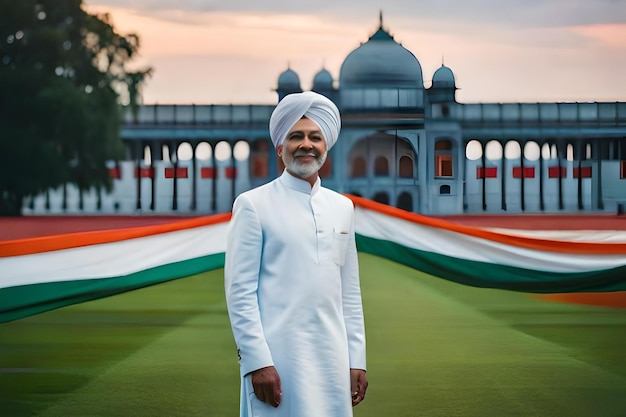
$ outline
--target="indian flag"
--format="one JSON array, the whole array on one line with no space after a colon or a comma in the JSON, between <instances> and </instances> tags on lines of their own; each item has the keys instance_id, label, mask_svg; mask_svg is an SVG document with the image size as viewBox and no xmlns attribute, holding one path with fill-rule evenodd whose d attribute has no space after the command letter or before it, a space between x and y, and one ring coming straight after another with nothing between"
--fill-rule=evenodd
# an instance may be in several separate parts
<instances>
[{"instance_id":1,"label":"indian flag","mask_svg":"<svg viewBox=\"0 0 626 417\"><path fill-rule=\"evenodd\" d=\"M492 230L461 225L404 211L357 197L352 197L356 207L356 220L357 244L359 250L393 260L432 275L469 285L538 293L612 291L626 290L626 233L616 231L607 236L606 231L581 231L575 234L555 231L543 231L531 232Z\"/></svg>"},{"instance_id":2,"label":"indian flag","mask_svg":"<svg viewBox=\"0 0 626 417\"><path fill-rule=\"evenodd\" d=\"M222 267L224 263L225 244L230 213L213 216L179 221L167 224L106 231L86 232L0 242L0 322L18 319L52 309L116 294Z\"/></svg>"},{"instance_id":3,"label":"indian flag","mask_svg":"<svg viewBox=\"0 0 626 417\"><path fill-rule=\"evenodd\" d=\"M541 293L626 291L626 235L622 232L612 232L582 231L574 236L556 232L495 230L465 226L404 211L357 197L349 196L355 202L357 243L358 250L393 260L429 274L468 285ZM226 238L230 213L178 221L167 224L115 230L77 233L0 242L0 322L13 320L72 304L95 299L223 267Z\"/></svg>"}]
</instances>

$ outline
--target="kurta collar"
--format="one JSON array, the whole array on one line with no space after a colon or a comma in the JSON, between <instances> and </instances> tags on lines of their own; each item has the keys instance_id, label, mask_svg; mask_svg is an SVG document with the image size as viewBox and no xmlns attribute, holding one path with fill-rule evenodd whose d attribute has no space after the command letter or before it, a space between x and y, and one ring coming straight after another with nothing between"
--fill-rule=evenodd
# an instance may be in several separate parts
<instances>
[{"instance_id":1,"label":"kurta collar","mask_svg":"<svg viewBox=\"0 0 626 417\"><path fill-rule=\"evenodd\" d=\"M308 181L306 181L296 177L292 175L286 170L284 170L283 173L279 179L287 187L297 191L312 195L316 194L319 189L321 185L321 181L319 176L312 188Z\"/></svg>"}]
</instances>

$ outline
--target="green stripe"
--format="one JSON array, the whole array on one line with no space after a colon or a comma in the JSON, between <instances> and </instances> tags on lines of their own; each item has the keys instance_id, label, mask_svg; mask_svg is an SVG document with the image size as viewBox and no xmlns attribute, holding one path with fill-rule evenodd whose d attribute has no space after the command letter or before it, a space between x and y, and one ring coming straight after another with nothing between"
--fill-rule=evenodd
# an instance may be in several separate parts
<instances>
[{"instance_id":1,"label":"green stripe","mask_svg":"<svg viewBox=\"0 0 626 417\"><path fill-rule=\"evenodd\" d=\"M87 301L93 300L184 277L224 267L224 253L220 253L160 266L119 277L52 282L11 287L0 289L0 323L15 320L58 308Z\"/></svg>"},{"instance_id":2,"label":"green stripe","mask_svg":"<svg viewBox=\"0 0 626 417\"><path fill-rule=\"evenodd\" d=\"M626 291L626 266L605 270L576 273L559 273L543 271L539 269L527 269L497 264L465 260L439 254L409 248L390 241L377 239L357 234L357 246L359 251L387 258L431 275L470 286L539 293ZM541 269L541 264L536 266Z\"/></svg>"}]
</instances>

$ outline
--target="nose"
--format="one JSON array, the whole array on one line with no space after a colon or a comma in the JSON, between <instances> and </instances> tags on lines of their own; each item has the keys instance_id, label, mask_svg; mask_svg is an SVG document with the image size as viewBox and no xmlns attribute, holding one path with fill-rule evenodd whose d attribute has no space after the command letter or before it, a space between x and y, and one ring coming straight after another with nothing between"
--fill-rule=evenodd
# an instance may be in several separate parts
<instances>
[{"instance_id":1,"label":"nose","mask_svg":"<svg viewBox=\"0 0 626 417\"><path fill-rule=\"evenodd\" d=\"M309 135L304 135L304 138L300 145L300 148L308 150L313 149L313 142L310 138Z\"/></svg>"}]
</instances>

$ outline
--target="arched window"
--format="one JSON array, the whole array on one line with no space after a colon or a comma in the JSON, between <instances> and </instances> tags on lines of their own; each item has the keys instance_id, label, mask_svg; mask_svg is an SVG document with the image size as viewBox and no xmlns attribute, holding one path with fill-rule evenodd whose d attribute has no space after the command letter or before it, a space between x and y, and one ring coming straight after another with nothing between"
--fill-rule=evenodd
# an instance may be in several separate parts
<instances>
[{"instance_id":1,"label":"arched window","mask_svg":"<svg viewBox=\"0 0 626 417\"><path fill-rule=\"evenodd\" d=\"M490 161L500 161L503 156L503 148L501 143L497 140L489 140L485 146L485 157Z\"/></svg>"},{"instance_id":2,"label":"arched window","mask_svg":"<svg viewBox=\"0 0 626 417\"><path fill-rule=\"evenodd\" d=\"M518 142L514 140L508 140L504 147L504 157L508 160L519 160L519 159L521 155L521 148L519 142Z\"/></svg>"},{"instance_id":3,"label":"arched window","mask_svg":"<svg viewBox=\"0 0 626 417\"><path fill-rule=\"evenodd\" d=\"M407 211L412 212L413 210L413 200L411 194L407 192L404 192L399 195L397 203L397 208Z\"/></svg>"},{"instance_id":4,"label":"arched window","mask_svg":"<svg viewBox=\"0 0 626 417\"><path fill-rule=\"evenodd\" d=\"M466 157L467 159L472 161L477 160L481 158L483 154L483 149L481 144L479 141L474 139L469 141L466 146Z\"/></svg>"},{"instance_id":5,"label":"arched window","mask_svg":"<svg viewBox=\"0 0 626 417\"><path fill-rule=\"evenodd\" d=\"M402 155L399 161L399 177L404 178L412 178L413 176L413 161L409 156L405 155Z\"/></svg>"},{"instance_id":6,"label":"arched window","mask_svg":"<svg viewBox=\"0 0 626 417\"><path fill-rule=\"evenodd\" d=\"M170 149L169 145L165 144L162 144L162 160L168 162L170 162Z\"/></svg>"},{"instance_id":7,"label":"arched window","mask_svg":"<svg viewBox=\"0 0 626 417\"><path fill-rule=\"evenodd\" d=\"M366 162L364 157L360 156L358 156L353 160L351 170L351 175L349 175L353 178L364 177L366 176Z\"/></svg>"},{"instance_id":8,"label":"arched window","mask_svg":"<svg viewBox=\"0 0 626 417\"><path fill-rule=\"evenodd\" d=\"M374 175L377 176L389 176L389 164L387 158L383 156L380 156L376 158L374 168Z\"/></svg>"},{"instance_id":9,"label":"arched window","mask_svg":"<svg viewBox=\"0 0 626 417\"><path fill-rule=\"evenodd\" d=\"M573 144L569 143L566 146L566 159L569 161L574 161L574 148Z\"/></svg>"},{"instance_id":10,"label":"arched window","mask_svg":"<svg viewBox=\"0 0 626 417\"><path fill-rule=\"evenodd\" d=\"M145 166L149 166L152 165L152 151L150 147L151 146L145 146L144 149L143 161L142 161Z\"/></svg>"},{"instance_id":11,"label":"arched window","mask_svg":"<svg viewBox=\"0 0 626 417\"><path fill-rule=\"evenodd\" d=\"M232 157L232 153L233 151L232 146L229 142L225 141L221 141L216 144L215 149L215 158L219 161L225 161Z\"/></svg>"},{"instance_id":12,"label":"arched window","mask_svg":"<svg viewBox=\"0 0 626 417\"><path fill-rule=\"evenodd\" d=\"M438 140L435 144L435 177L453 177L454 174L453 167L454 166L452 152L452 142L449 140Z\"/></svg>"},{"instance_id":13,"label":"arched window","mask_svg":"<svg viewBox=\"0 0 626 417\"><path fill-rule=\"evenodd\" d=\"M452 144L450 140L440 140L436 142L435 146L435 150L447 151L451 151L452 149Z\"/></svg>"},{"instance_id":14,"label":"arched window","mask_svg":"<svg viewBox=\"0 0 626 417\"><path fill-rule=\"evenodd\" d=\"M187 161L191 160L194 156L194 152L193 148L189 142L181 142L176 149L176 155L178 160L181 161Z\"/></svg>"},{"instance_id":15,"label":"arched window","mask_svg":"<svg viewBox=\"0 0 626 417\"><path fill-rule=\"evenodd\" d=\"M235 145L233 148L233 157L238 161L244 161L248 159L249 159L250 153L250 148L249 143L244 140L239 140Z\"/></svg>"},{"instance_id":16,"label":"arched window","mask_svg":"<svg viewBox=\"0 0 626 417\"><path fill-rule=\"evenodd\" d=\"M195 151L195 158L200 161L208 161L211 157L213 153L213 151L209 143L205 142L201 142L196 146Z\"/></svg>"},{"instance_id":17,"label":"arched window","mask_svg":"<svg viewBox=\"0 0 626 417\"><path fill-rule=\"evenodd\" d=\"M385 192L380 192L376 194L375 193L373 200L380 203L384 204L389 205L389 195Z\"/></svg>"},{"instance_id":18,"label":"arched window","mask_svg":"<svg viewBox=\"0 0 626 417\"><path fill-rule=\"evenodd\" d=\"M445 184L440 186L440 195L448 195L451 193L451 189L450 185L447 185Z\"/></svg>"}]
</instances>

